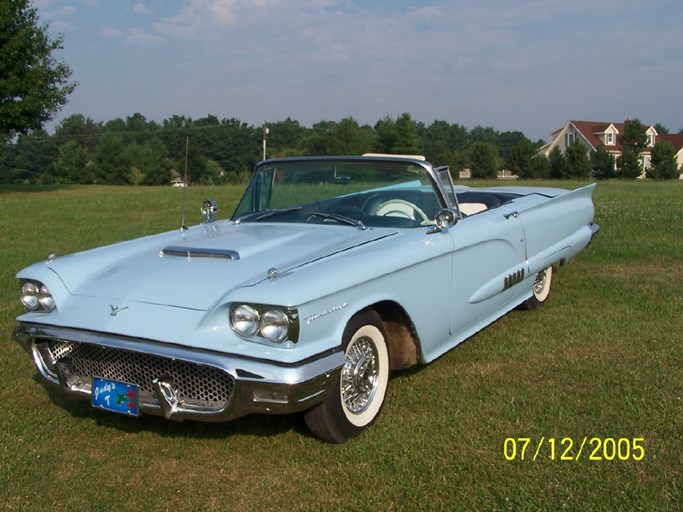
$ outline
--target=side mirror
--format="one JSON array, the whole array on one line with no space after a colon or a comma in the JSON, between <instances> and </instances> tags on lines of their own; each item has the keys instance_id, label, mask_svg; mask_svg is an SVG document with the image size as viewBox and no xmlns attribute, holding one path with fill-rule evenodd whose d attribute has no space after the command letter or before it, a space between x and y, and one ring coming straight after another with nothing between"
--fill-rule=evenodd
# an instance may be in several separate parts
<instances>
[{"instance_id":1,"label":"side mirror","mask_svg":"<svg viewBox=\"0 0 683 512\"><path fill-rule=\"evenodd\" d=\"M449 208L445 208L438 212L435 218L435 228L429 231L429 233L433 233L445 231L457 224L460 219L460 216L457 210Z\"/></svg>"},{"instance_id":2,"label":"side mirror","mask_svg":"<svg viewBox=\"0 0 683 512\"><path fill-rule=\"evenodd\" d=\"M202 215L206 220L205 222L211 222L215 221L215 214L218 210L217 204L213 199L208 199L203 202L201 206L200 211Z\"/></svg>"}]
</instances>

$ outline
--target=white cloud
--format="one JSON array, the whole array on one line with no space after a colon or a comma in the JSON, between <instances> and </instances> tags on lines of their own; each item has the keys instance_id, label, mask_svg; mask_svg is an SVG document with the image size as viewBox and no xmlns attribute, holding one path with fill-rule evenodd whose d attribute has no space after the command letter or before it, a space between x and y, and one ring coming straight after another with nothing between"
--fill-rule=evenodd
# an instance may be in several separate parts
<instances>
[{"instance_id":1,"label":"white cloud","mask_svg":"<svg viewBox=\"0 0 683 512\"><path fill-rule=\"evenodd\" d=\"M123 36L123 31L119 29L111 27L103 27L100 32L100 35L105 38L110 39L119 38Z\"/></svg>"},{"instance_id":2,"label":"white cloud","mask_svg":"<svg viewBox=\"0 0 683 512\"><path fill-rule=\"evenodd\" d=\"M163 38L156 34L150 33L146 29L139 27L133 27L126 36L126 43L158 43L163 41Z\"/></svg>"},{"instance_id":3,"label":"white cloud","mask_svg":"<svg viewBox=\"0 0 683 512\"><path fill-rule=\"evenodd\" d=\"M150 13L149 9L143 4L141 3L137 3L133 8L133 12L136 14L146 14Z\"/></svg>"},{"instance_id":4,"label":"white cloud","mask_svg":"<svg viewBox=\"0 0 683 512\"><path fill-rule=\"evenodd\" d=\"M573 117L592 117L619 120L630 115L671 126L674 108L683 68L677 34L681 31L672 15L659 20L649 5L633 0L606 0L596 3L525 0L516 3L505 0L381 0L182 0L168 3L134 0L125 11L106 1L94 8L84 8L85 0L33 0L46 8L51 25L67 21L79 24L66 38L82 36L84 44L74 44L74 62L80 59L84 71L108 51L116 76L127 76L135 94L115 95L123 104L116 116L141 109L140 105L156 105L157 117L177 113L195 116L208 113L237 117L249 122L291 117L305 123L351 116L370 124L385 116L410 112L414 119L429 122L436 118L471 126L481 124L503 129L520 129L534 139ZM97 58L86 59L88 38L104 19L109 26L99 31L102 36L113 40L97 46ZM654 101L661 101L667 116L640 112ZM132 53L122 42L137 45L155 43L153 51ZM78 20L60 12L62 5L78 5ZM681 12L680 0L666 0L669 11ZM102 89L114 82L93 72L92 82L103 81ZM168 78L183 73L182 83ZM83 91L89 81L79 77ZM657 90L657 95L646 95L646 90Z\"/></svg>"}]
</instances>

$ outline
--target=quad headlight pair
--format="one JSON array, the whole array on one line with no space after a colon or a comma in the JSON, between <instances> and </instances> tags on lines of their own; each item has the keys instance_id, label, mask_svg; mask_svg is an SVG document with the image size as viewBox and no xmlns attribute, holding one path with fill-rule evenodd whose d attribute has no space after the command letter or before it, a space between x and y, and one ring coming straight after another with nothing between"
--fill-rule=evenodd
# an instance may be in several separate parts
<instances>
[{"instance_id":1,"label":"quad headlight pair","mask_svg":"<svg viewBox=\"0 0 683 512\"><path fill-rule=\"evenodd\" d=\"M274 343L280 344L287 340L295 342L298 340L298 315L296 310L284 309L266 305L243 304L233 306L230 313L231 328L239 336L246 339L258 336Z\"/></svg>"},{"instance_id":2,"label":"quad headlight pair","mask_svg":"<svg viewBox=\"0 0 683 512\"><path fill-rule=\"evenodd\" d=\"M56 304L54 298L46 286L41 283L33 281L27 281L22 284L20 290L20 300L25 307L31 311L43 311L47 312L52 311L56 308Z\"/></svg>"}]
</instances>

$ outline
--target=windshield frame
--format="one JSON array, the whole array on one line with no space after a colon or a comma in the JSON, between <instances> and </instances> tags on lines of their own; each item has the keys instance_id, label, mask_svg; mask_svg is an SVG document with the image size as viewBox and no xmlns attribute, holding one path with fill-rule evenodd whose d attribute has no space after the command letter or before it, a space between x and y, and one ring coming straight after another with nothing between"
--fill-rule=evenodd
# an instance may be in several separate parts
<instances>
[{"instance_id":1,"label":"windshield frame","mask_svg":"<svg viewBox=\"0 0 683 512\"><path fill-rule=\"evenodd\" d=\"M268 206L272 196L273 185L275 181L275 168L288 166L292 168L300 163L303 168L311 168L317 164L334 172L334 183L342 184L349 183L350 177L337 175L337 167L351 166L376 165L377 172L390 171L393 166L398 172L403 167L407 168L412 167L419 171L416 175L416 179L420 180L421 187L430 186L438 203L439 209L451 207L451 201L437 172L429 162L409 157L375 156L327 156L325 157L295 157L270 159L259 162L255 167L252 177L235 209L231 219L237 223L244 221L257 221L259 217L258 212L272 212L280 209ZM298 222L295 220L287 220L285 215L266 215L262 218L275 221ZM282 209L294 211L293 205L285 205ZM409 182L397 182L397 187ZM344 197L344 193L330 198ZM308 204L304 202L296 204Z\"/></svg>"}]
</instances>

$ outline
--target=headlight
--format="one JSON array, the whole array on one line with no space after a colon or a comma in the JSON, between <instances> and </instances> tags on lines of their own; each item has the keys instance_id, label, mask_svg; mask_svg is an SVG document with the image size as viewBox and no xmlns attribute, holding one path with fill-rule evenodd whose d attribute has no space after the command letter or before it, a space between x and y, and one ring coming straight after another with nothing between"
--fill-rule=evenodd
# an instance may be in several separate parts
<instances>
[{"instance_id":1,"label":"headlight","mask_svg":"<svg viewBox=\"0 0 683 512\"><path fill-rule=\"evenodd\" d=\"M55 309L55 302L54 298L45 285L42 285L39 290L38 296L38 300L41 306L47 311L51 311Z\"/></svg>"},{"instance_id":2,"label":"headlight","mask_svg":"<svg viewBox=\"0 0 683 512\"><path fill-rule=\"evenodd\" d=\"M56 306L54 298L49 290L44 284L33 281L26 281L21 285L20 292L20 300L25 307L31 311L45 311L49 312L54 310Z\"/></svg>"},{"instance_id":3,"label":"headlight","mask_svg":"<svg viewBox=\"0 0 683 512\"><path fill-rule=\"evenodd\" d=\"M230 311L230 322L232 329L240 338L256 340L260 338L271 343L281 344L287 341L297 344L299 336L299 327L298 312L296 308L286 307L264 304L236 304Z\"/></svg>"},{"instance_id":4,"label":"headlight","mask_svg":"<svg viewBox=\"0 0 683 512\"><path fill-rule=\"evenodd\" d=\"M281 343L287 338L289 326L289 321L287 316L281 310L267 310L262 316L260 322L260 329L262 336L271 341L277 343Z\"/></svg>"},{"instance_id":5,"label":"headlight","mask_svg":"<svg viewBox=\"0 0 683 512\"><path fill-rule=\"evenodd\" d=\"M20 299L23 305L28 309L33 311L38 307L39 303L39 290L35 283L30 282L26 282L22 284L20 292Z\"/></svg>"},{"instance_id":6,"label":"headlight","mask_svg":"<svg viewBox=\"0 0 683 512\"><path fill-rule=\"evenodd\" d=\"M253 336L258 332L259 324L259 314L253 307L246 305L239 305L232 310L231 315L231 325L233 330L241 337L247 338Z\"/></svg>"}]
</instances>

